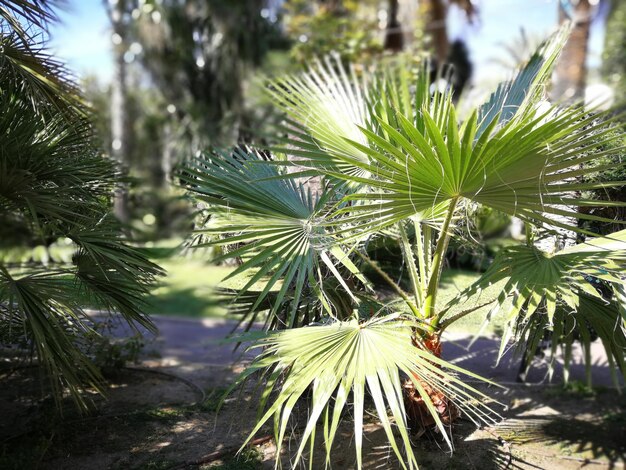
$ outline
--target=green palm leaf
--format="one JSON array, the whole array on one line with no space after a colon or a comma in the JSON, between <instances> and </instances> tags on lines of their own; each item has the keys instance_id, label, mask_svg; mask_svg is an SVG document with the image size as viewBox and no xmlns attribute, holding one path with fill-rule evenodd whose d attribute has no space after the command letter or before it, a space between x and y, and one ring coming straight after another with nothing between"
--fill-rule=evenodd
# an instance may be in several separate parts
<instances>
[{"instance_id":1,"label":"green palm leaf","mask_svg":"<svg viewBox=\"0 0 626 470\"><path fill-rule=\"evenodd\" d=\"M324 443L328 460L342 414L352 393L357 468L362 466L363 415L367 389L375 405L378 416L391 446L401 462L403 468L418 468L411 445L404 407L401 374L410 378L421 395L448 445L452 446L440 417L422 384L422 380L455 402L476 423L491 422L496 415L484 402L486 396L446 370L463 373L475 378L479 377L434 356L431 352L414 345L413 340L414 329L421 326L414 321L404 320L393 314L361 323L355 320L301 328L271 333L250 347L264 350L239 378L233 388L255 372L272 368L261 402L262 409L272 392L277 391L275 399L263 414L247 441L270 419L274 416L277 454L280 453L289 420L296 404L307 390L312 389L312 399L308 420L300 441L294 463L296 465L302 456L307 442L314 446L317 426L323 425ZM400 436L398 441L394 434L394 427Z\"/></svg>"},{"instance_id":2,"label":"green palm leaf","mask_svg":"<svg viewBox=\"0 0 626 470\"><path fill-rule=\"evenodd\" d=\"M595 363L592 359L591 344L597 337L601 340L607 359L609 370L616 388L621 388L619 374L626 382L626 324L619 311L625 306L615 299L609 301L584 293L572 297L570 304L558 304L551 323L543 311L536 311L527 318L518 317L514 329L519 351L526 356L529 364L546 333L551 341L550 359L548 363L548 371L550 375L553 373L557 350L559 346L562 352L564 373L564 382L568 381L574 341L579 342L582 348L588 386L592 387L592 367Z\"/></svg>"},{"instance_id":3,"label":"green palm leaf","mask_svg":"<svg viewBox=\"0 0 626 470\"><path fill-rule=\"evenodd\" d=\"M0 149L0 240L3 249L28 250L31 246L48 247L57 242L73 240L77 251L71 259L57 260L45 265L39 261L10 263L0 262L0 317L2 341L16 339L10 329L19 324L19 344L27 346L23 352L34 354L49 377L56 405L60 405L67 390L80 407L86 407L88 400L82 392L86 386L99 387L102 378L86 353L86 344L97 333L92 330L93 321L84 315L82 302L88 297L99 307L121 313L131 324L136 321L149 328L153 325L141 312L148 290L161 270L126 243L118 224L109 217L111 195L120 178L116 163L104 157L93 144L93 130L77 88L68 71L34 39L56 18L55 8L64 1L20 0L0 1L0 20L3 30L0 40L0 132L3 136Z\"/></svg>"},{"instance_id":4,"label":"green palm leaf","mask_svg":"<svg viewBox=\"0 0 626 470\"><path fill-rule=\"evenodd\" d=\"M478 138L496 121L500 124L504 124L513 118L520 108L524 106L531 106L542 98L543 89L549 82L552 71L564 45L568 38L571 31L570 23L566 23L535 51L523 69L513 80L500 84L496 90L484 104L479 107L478 120L479 125L476 136Z\"/></svg>"},{"instance_id":5,"label":"green palm leaf","mask_svg":"<svg viewBox=\"0 0 626 470\"><path fill-rule=\"evenodd\" d=\"M505 249L501 252L480 279L448 304L443 311L477 294L494 283L505 281L504 287L486 321L505 307L504 315L508 323L507 330L503 336L500 351L500 356L517 329L521 330L519 326L537 322L536 315L541 315L543 324L551 328L563 328L563 314L568 312L580 322L591 308L579 309L581 305L588 307L591 303L608 304L602 293L593 286L590 279L597 279L622 290L626 284L624 273L626 269L626 230L601 238L597 238L550 255L532 246L518 246ZM619 303L614 302L612 314L604 317L613 323L613 328L598 327L597 331L606 346L614 344L616 336L622 336L626 321L619 316ZM606 347L607 354L615 358L618 365L623 363L623 349L621 360L617 358L618 351L611 347Z\"/></svg>"},{"instance_id":6,"label":"green palm leaf","mask_svg":"<svg viewBox=\"0 0 626 470\"><path fill-rule=\"evenodd\" d=\"M40 363L48 376L55 398L62 397L65 389L69 390L71 396L79 407L84 409L87 405L87 401L81 392L86 385L101 391L103 380L99 371L80 348L80 342L91 335L97 334L92 330L91 324L78 304L75 290L68 288L68 282L64 277L68 275L68 271L33 272L25 275L13 275L0 264L0 297L3 301L0 318L3 323L14 323L22 325L21 331L32 343Z\"/></svg>"},{"instance_id":7,"label":"green palm leaf","mask_svg":"<svg viewBox=\"0 0 626 470\"><path fill-rule=\"evenodd\" d=\"M325 177L352 183L360 191L348 195L339 214L351 216L338 221L356 223L372 231L430 211L441 213L442 208L462 207L465 201L471 201L549 228L563 227L578 232L585 231L562 217L605 221L600 217L579 213L576 207L603 204L596 200L572 197L573 192L621 185L625 182L579 182L578 177L591 171L582 165L598 157L598 149L617 136L611 130L609 114L588 115L583 109L550 107L540 111L547 80L570 29L564 26L535 55L514 80L500 87L490 100L460 124L449 91L431 93L425 68L421 70L412 90L406 71L372 75L361 80L349 79L341 66L320 65L300 78L292 77L274 84L271 92L278 104L299 126L286 151L305 160L298 163L318 170ZM603 150L600 155L617 154L621 149Z\"/></svg>"},{"instance_id":8,"label":"green palm leaf","mask_svg":"<svg viewBox=\"0 0 626 470\"><path fill-rule=\"evenodd\" d=\"M572 231L583 231L574 224L557 222L552 216L556 215L584 219L604 219L576 212L575 207L605 204L624 205L624 201L608 203L571 196L576 191L622 185L624 182L596 183L579 183L575 178L590 171L580 167L598 155L597 149L608 132L600 117L587 118L581 110L566 110L546 121L545 116L532 110L511 120L499 130L492 129L476 141L477 115L473 114L459 129L454 108L450 103L444 126L439 126L427 108L421 109L426 129L423 133L400 113L396 113L399 129L390 126L383 117L375 116L380 125L380 132L363 131L370 141L370 147L353 144L366 153L375 164L354 162L358 166L375 176L367 179L344 175L344 179L369 185L370 190L349 195L345 199L358 204L341 209L358 221L371 219L390 224L442 205L469 200L526 220L551 227L564 225Z\"/></svg>"},{"instance_id":9,"label":"green palm leaf","mask_svg":"<svg viewBox=\"0 0 626 470\"><path fill-rule=\"evenodd\" d=\"M47 31L50 24L59 20L55 10L66 3L65 0L0 0L0 19L12 29L15 34L17 34L24 43L28 43L37 32L34 33L29 30L29 26L34 26L42 30Z\"/></svg>"},{"instance_id":10,"label":"green palm leaf","mask_svg":"<svg viewBox=\"0 0 626 470\"><path fill-rule=\"evenodd\" d=\"M289 137L284 141L290 145L288 149L284 149L288 154L303 157L307 163L350 174L363 175L362 171L348 162L352 159L367 161L367 157L358 149L346 142L345 137L365 145L366 141L358 127L367 127L370 114L368 110L368 89L362 81L358 79L353 68L348 74L338 59L334 62L327 58L325 63L318 61L315 67L302 75L282 78L270 83L268 87L268 93L277 107L286 113L291 119L286 122L284 130ZM336 156L344 157L349 160L341 159Z\"/></svg>"},{"instance_id":11,"label":"green palm leaf","mask_svg":"<svg viewBox=\"0 0 626 470\"><path fill-rule=\"evenodd\" d=\"M274 287L278 290L271 313L275 314L289 292L293 308L287 324L294 325L297 307L305 289L313 289L321 299L324 294L320 287L324 281L323 271L336 278L347 292L352 295L343 275L336 266L368 283L325 227L326 204L334 195L329 189L319 196L292 179L282 178L277 166L263 160L261 154L239 149L230 154L207 155L190 163L181 177L198 199L209 204L211 219L203 231L207 233L227 233L231 234L210 244L238 246L217 260L241 256L243 263L225 278L231 278L249 270L257 270L240 290L243 295L259 280L265 280L265 285L250 310L255 311Z\"/></svg>"}]
</instances>

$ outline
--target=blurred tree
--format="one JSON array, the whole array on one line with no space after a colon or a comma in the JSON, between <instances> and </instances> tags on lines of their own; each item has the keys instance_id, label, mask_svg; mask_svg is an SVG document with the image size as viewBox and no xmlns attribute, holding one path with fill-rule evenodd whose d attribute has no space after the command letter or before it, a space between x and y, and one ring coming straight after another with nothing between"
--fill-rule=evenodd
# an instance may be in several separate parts
<instances>
[{"instance_id":1,"label":"blurred tree","mask_svg":"<svg viewBox=\"0 0 626 470\"><path fill-rule=\"evenodd\" d=\"M266 117L244 110L251 72L260 65L268 52L289 46L280 31L277 4L270 0L103 0L111 22L111 35L115 59L115 69L110 87L89 86L88 98L101 113L109 115L110 123L98 121L98 131L111 154L128 168L130 193L125 201L120 193L118 215L121 221L128 219L122 208L131 213L131 226L150 238L156 235L150 231L157 227L166 229L161 235L172 234L169 226L173 207L177 214L185 211L175 191L170 186L172 171L178 161L194 154L209 144L229 145L246 138L245 131L262 127L254 119ZM156 216L157 224L147 228L139 219L144 215Z\"/></svg>"},{"instance_id":2,"label":"blurred tree","mask_svg":"<svg viewBox=\"0 0 626 470\"><path fill-rule=\"evenodd\" d=\"M147 1L132 11L134 22L134 34L142 50L138 57L150 78L163 95L174 117L188 128L188 137L194 150L200 148L209 140L232 144L238 138L240 120L244 105L244 84L248 66L259 66L266 54L271 48L285 46L276 24L270 21L266 2L262 0L216 0L209 2L201 0L164 0L160 1Z\"/></svg>"},{"instance_id":3,"label":"blurred tree","mask_svg":"<svg viewBox=\"0 0 626 470\"><path fill-rule=\"evenodd\" d=\"M80 407L86 405L81 387L88 385L99 387L102 377L85 352L85 343L98 333L93 329L94 321L82 310L85 303L113 312L118 312L130 323L138 323L153 330L152 323L142 313L146 295L160 269L127 243L115 218L111 216L111 195L121 178L115 161L104 157L94 145L89 112L64 66L45 50L45 45L34 40L55 19L54 8L60 2L15 0L1 3L0 14L0 132L3 136L0 142L0 345L21 345L26 352L34 352L39 364L49 377L54 397L59 401L67 389ZM52 246L68 256L50 257Z\"/></svg>"},{"instance_id":4,"label":"blurred tree","mask_svg":"<svg viewBox=\"0 0 626 470\"><path fill-rule=\"evenodd\" d=\"M609 7L606 25L605 40L601 70L604 79L612 87L615 99L616 110L623 110L626 106L626 0L613 0L604 4ZM619 222L626 220L626 209L620 206L603 208L591 208L587 210L594 215L598 214L615 220L616 224L603 224L597 223L595 228L604 233L610 233L619 230ZM614 169L606 172L608 178L614 181L626 181L626 171L619 165L619 161L625 159L626 155L616 157L608 157L604 156L590 163L590 165L614 164ZM622 186L593 192L593 197L604 200L626 201L626 186ZM615 141L611 146L624 148L626 141L622 138ZM592 175L596 180L598 175Z\"/></svg>"},{"instance_id":5,"label":"blurred tree","mask_svg":"<svg viewBox=\"0 0 626 470\"><path fill-rule=\"evenodd\" d=\"M447 18L450 5L454 5L463 10L466 14L468 21L472 21L477 14L477 10L473 0L426 0L426 14L429 22L425 25L427 34L430 38L430 46L433 52L433 55L438 64L443 64L448 61L450 54L450 46L449 37L447 29Z\"/></svg>"},{"instance_id":6,"label":"blurred tree","mask_svg":"<svg viewBox=\"0 0 626 470\"><path fill-rule=\"evenodd\" d=\"M110 20L112 28L111 40L113 45L114 64L111 85L110 113L111 121L111 155L124 167L128 167L129 162L128 148L129 144L127 106L128 97L127 84L127 67L125 56L129 48L128 41L128 24L127 11L129 2L125 0L102 0ZM129 219L128 208L128 187L123 183L116 193L114 201L114 213L121 222L128 223Z\"/></svg>"},{"instance_id":7,"label":"blurred tree","mask_svg":"<svg viewBox=\"0 0 626 470\"><path fill-rule=\"evenodd\" d=\"M404 37L402 25L398 17L400 5L398 0L388 0L387 26L385 34L384 49L396 52L402 51L404 47Z\"/></svg>"},{"instance_id":8,"label":"blurred tree","mask_svg":"<svg viewBox=\"0 0 626 470\"><path fill-rule=\"evenodd\" d=\"M555 78L551 94L553 99L562 99L568 102L578 102L584 99L584 94L586 85L588 45L592 18L592 6L590 0L559 0L559 22L572 21L573 29L555 69Z\"/></svg>"},{"instance_id":9,"label":"blurred tree","mask_svg":"<svg viewBox=\"0 0 626 470\"><path fill-rule=\"evenodd\" d=\"M283 6L285 31L294 42L291 52L294 58L301 64L308 64L316 58L323 57L331 53L337 53L344 62L365 62L381 53L383 48L377 14L379 10L379 2L371 0L358 1L352 0L287 0ZM388 24L393 22L393 10L391 20L387 11ZM397 5L396 1L390 0L390 6Z\"/></svg>"},{"instance_id":10,"label":"blurred tree","mask_svg":"<svg viewBox=\"0 0 626 470\"><path fill-rule=\"evenodd\" d=\"M605 40L602 67L602 72L605 79L613 88L617 104L623 106L626 101L626 1L620 0L613 0L610 4L610 8L606 26Z\"/></svg>"}]
</instances>

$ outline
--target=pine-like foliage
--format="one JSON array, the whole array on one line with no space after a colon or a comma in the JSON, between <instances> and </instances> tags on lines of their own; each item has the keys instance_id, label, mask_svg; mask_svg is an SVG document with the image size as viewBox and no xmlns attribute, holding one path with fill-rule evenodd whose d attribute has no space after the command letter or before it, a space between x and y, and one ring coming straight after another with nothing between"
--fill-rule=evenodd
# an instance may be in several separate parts
<instances>
[{"instance_id":1,"label":"pine-like foliage","mask_svg":"<svg viewBox=\"0 0 626 470\"><path fill-rule=\"evenodd\" d=\"M145 295L160 269L127 243L118 224L110 215L110 199L120 177L116 164L94 147L88 109L83 104L75 86L63 65L46 52L44 45L36 43L35 35L41 34L49 21L55 18L50 2L21 2L0 2L2 33L0 40L0 207L0 345L20 344L33 352L40 366L44 368L58 400L67 389L81 408L86 404L81 392L84 386L99 387L103 378L85 353L85 344L95 332L81 305L86 302L112 312L119 312L128 321L153 329L152 322L141 313ZM13 256L18 252L38 247L44 251L57 244L70 245L75 253L70 257Z\"/></svg>"}]
</instances>

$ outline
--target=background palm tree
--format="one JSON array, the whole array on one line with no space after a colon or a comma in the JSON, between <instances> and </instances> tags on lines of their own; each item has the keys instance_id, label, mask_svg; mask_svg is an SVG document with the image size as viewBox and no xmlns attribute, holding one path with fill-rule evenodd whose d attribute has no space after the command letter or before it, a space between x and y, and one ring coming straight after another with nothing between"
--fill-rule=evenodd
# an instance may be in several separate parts
<instances>
[{"instance_id":1,"label":"background palm tree","mask_svg":"<svg viewBox=\"0 0 626 470\"><path fill-rule=\"evenodd\" d=\"M565 46L560 60L555 70L556 77L552 94L553 99L564 99L571 103L579 102L583 99L586 85L587 71L586 63L591 24L593 17L594 8L589 0L559 0L559 23L571 21L573 25L571 34Z\"/></svg>"}]
</instances>

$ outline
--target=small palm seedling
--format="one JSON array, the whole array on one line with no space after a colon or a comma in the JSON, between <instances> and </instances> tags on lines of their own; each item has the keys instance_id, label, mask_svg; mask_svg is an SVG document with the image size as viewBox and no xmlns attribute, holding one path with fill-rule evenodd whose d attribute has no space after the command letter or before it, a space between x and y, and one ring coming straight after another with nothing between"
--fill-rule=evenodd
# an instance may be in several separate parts
<instances>
[{"instance_id":1,"label":"small palm seedling","mask_svg":"<svg viewBox=\"0 0 626 470\"><path fill-rule=\"evenodd\" d=\"M247 149L208 153L190 162L182 177L191 192L208 205L211 216L203 230L215 238L212 243L232 248L221 258L238 257L243 261L231 276L249 271L250 281L234 295L234 303L248 325L264 317L266 333L252 345L261 352L237 383L262 370L264 379L260 419L256 429L273 417L278 451L297 402L310 392L309 414L294 461L294 466L321 432L328 463L342 413L351 401L358 469L362 466L363 412L367 389L391 446L405 469L418 467L410 440L410 427L433 424L448 439L445 426L461 412L479 424L497 418L484 395L465 378L476 376L441 359L441 334L448 326L482 305L455 312L451 308L474 298L488 284L502 280L504 287L485 320L503 310L507 323L501 345L520 340L533 341L547 329L569 352L575 328L583 337L590 327L601 337L612 367L624 374L624 317L616 294L608 301L588 281L591 275L620 292L626 251L626 230L601 239L576 223L595 216L576 210L594 204L624 204L574 197L578 192L623 182L582 182L579 176L604 169L590 166L607 140L618 138L611 114L591 113L577 107L541 106L545 85L569 31L562 29L542 46L513 80L499 86L488 101L460 120L448 90L435 90L423 68L413 75L404 63L381 72L359 74L329 60L301 75L274 81L268 92L286 117L282 130L284 146L273 149L274 157ZM458 225L476 205L521 218L529 229L526 243L503 250L480 279L446 306L436 302L449 239L458 236ZM380 238L399 244L410 283L405 290L367 254L367 244ZM564 228L588 238L586 242L555 253L539 250L533 243L533 234L557 233ZM374 291L367 269L386 282L395 295L386 297Z\"/></svg>"}]
</instances>

